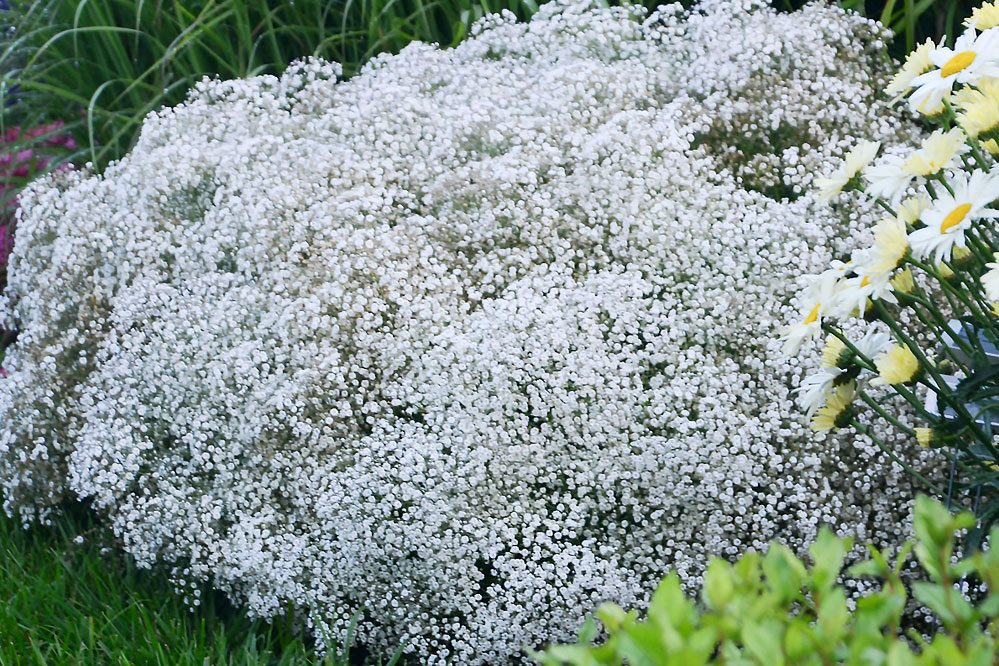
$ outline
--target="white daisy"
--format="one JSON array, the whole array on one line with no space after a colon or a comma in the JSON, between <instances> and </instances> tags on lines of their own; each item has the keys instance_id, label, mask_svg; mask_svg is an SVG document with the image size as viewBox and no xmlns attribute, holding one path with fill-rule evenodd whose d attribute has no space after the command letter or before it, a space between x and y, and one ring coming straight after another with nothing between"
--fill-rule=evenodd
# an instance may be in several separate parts
<instances>
[{"instance_id":1,"label":"white daisy","mask_svg":"<svg viewBox=\"0 0 999 666\"><path fill-rule=\"evenodd\" d=\"M934 67L928 55L937 47L931 39L927 39L908 55L904 64L895 75L885 90L886 94L894 98L893 102L902 96L911 86L915 78Z\"/></svg>"},{"instance_id":2,"label":"white daisy","mask_svg":"<svg viewBox=\"0 0 999 666\"><path fill-rule=\"evenodd\" d=\"M860 353L868 359L872 360L886 349L891 342L891 338L889 334L877 327L873 327L868 330L863 338L855 345Z\"/></svg>"},{"instance_id":3,"label":"white daisy","mask_svg":"<svg viewBox=\"0 0 999 666\"><path fill-rule=\"evenodd\" d=\"M966 136L960 128L954 128L948 131L939 128L923 141L920 149L911 154L905 161L902 167L910 176L925 177L934 175L945 169L952 168L959 163L959 157L970 150L966 143Z\"/></svg>"},{"instance_id":4,"label":"white daisy","mask_svg":"<svg viewBox=\"0 0 999 666\"><path fill-rule=\"evenodd\" d=\"M829 315L839 319L843 319L853 316L863 316L867 309L869 301L882 300L891 303L897 303L890 281L890 275L882 274L874 276L861 273L841 281L834 308L830 310Z\"/></svg>"},{"instance_id":5,"label":"white daisy","mask_svg":"<svg viewBox=\"0 0 999 666\"><path fill-rule=\"evenodd\" d=\"M817 370L803 379L795 391L798 395L797 404L811 416L821 407L825 405L835 385L843 382L843 378L851 369L856 367L853 361L853 353L840 338L830 334L822 351L822 362ZM891 340L887 333L872 327L855 346L859 352L869 360L875 357L887 348Z\"/></svg>"},{"instance_id":6,"label":"white daisy","mask_svg":"<svg viewBox=\"0 0 999 666\"><path fill-rule=\"evenodd\" d=\"M920 260L932 255L937 262L949 260L954 246L965 247L965 232L976 219L998 217L999 212L987 208L999 195L999 177L977 169L968 177L964 172L957 172L950 182L953 195L946 191L940 194L932 206L923 213L922 219L926 226L909 234L909 240L913 255Z\"/></svg>"},{"instance_id":7,"label":"white daisy","mask_svg":"<svg viewBox=\"0 0 999 666\"><path fill-rule=\"evenodd\" d=\"M995 261L985 265L989 269L981 278L981 283L990 302L999 302L999 252L995 252L994 257Z\"/></svg>"},{"instance_id":8,"label":"white daisy","mask_svg":"<svg viewBox=\"0 0 999 666\"><path fill-rule=\"evenodd\" d=\"M999 75L999 30L993 28L977 35L974 30L969 30L958 38L953 49L943 46L937 47L929 52L929 58L935 68L914 78L910 83L914 90L909 99L910 107L915 111L928 115L936 114L943 109L943 101L949 98L955 83L968 84L982 77Z\"/></svg>"},{"instance_id":9,"label":"white daisy","mask_svg":"<svg viewBox=\"0 0 999 666\"><path fill-rule=\"evenodd\" d=\"M824 201L829 201L842 191L855 176L875 158L880 147L880 142L862 141L847 153L843 163L827 176L823 178L816 178L815 183L819 190L819 198Z\"/></svg>"},{"instance_id":10,"label":"white daisy","mask_svg":"<svg viewBox=\"0 0 999 666\"><path fill-rule=\"evenodd\" d=\"M845 344L838 338L830 335L823 351L823 361L819 370L805 377L795 391L798 395L797 403L810 417L825 404L838 380L847 372L853 364L850 360L852 355ZM861 340L854 345L859 353L868 360L872 360L881 354L890 346L891 340L890 336L876 326L869 328Z\"/></svg>"},{"instance_id":11,"label":"white daisy","mask_svg":"<svg viewBox=\"0 0 999 666\"><path fill-rule=\"evenodd\" d=\"M824 405L837 377L844 372L841 368L822 368L804 378L796 391L798 395L797 400L798 405L811 417L818 409Z\"/></svg>"},{"instance_id":12,"label":"white daisy","mask_svg":"<svg viewBox=\"0 0 999 666\"><path fill-rule=\"evenodd\" d=\"M959 127L947 131L940 129L934 132L922 142L921 147L906 158L894 155L886 155L863 171L868 182L867 193L872 196L890 200L893 205L898 203L905 191L915 178L931 176L955 165L959 157L970 150L965 142L966 136Z\"/></svg>"},{"instance_id":13,"label":"white daisy","mask_svg":"<svg viewBox=\"0 0 999 666\"><path fill-rule=\"evenodd\" d=\"M904 169L905 158L897 155L885 155L875 163L867 167L864 171L864 175L867 182L866 192L871 196L887 200L894 204L898 202L913 180L913 176Z\"/></svg>"},{"instance_id":14,"label":"white daisy","mask_svg":"<svg viewBox=\"0 0 999 666\"><path fill-rule=\"evenodd\" d=\"M806 304L798 321L785 327L782 338L786 341L783 348L784 353L789 355L797 353L805 341L819 332L821 328L822 318L837 306L837 293L842 272L835 269L830 269L816 276L812 276L800 299Z\"/></svg>"}]
</instances>

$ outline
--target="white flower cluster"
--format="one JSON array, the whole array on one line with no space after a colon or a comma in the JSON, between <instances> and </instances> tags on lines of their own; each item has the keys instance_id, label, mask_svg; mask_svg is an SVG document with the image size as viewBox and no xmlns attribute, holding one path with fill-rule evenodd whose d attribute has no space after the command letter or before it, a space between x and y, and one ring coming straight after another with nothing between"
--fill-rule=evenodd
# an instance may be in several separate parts
<instances>
[{"instance_id":1,"label":"white flower cluster","mask_svg":"<svg viewBox=\"0 0 999 666\"><path fill-rule=\"evenodd\" d=\"M885 544L901 538L911 490L906 476L866 440L817 439L790 404L801 368L774 343L800 275L815 270L844 249L839 242L877 218L864 202L834 210L809 193L813 178L860 137L892 145L913 132L875 100L887 76L877 66L882 36L875 24L818 3L794 14L777 14L762 2L713 0L688 13L673 5L647 17L637 10L551 3L526 25L507 15L485 18L470 39L451 51L416 44L341 82L333 65L307 60L281 77L201 84L185 105L150 116L131 155L102 174L62 173L26 193L2 316L21 330L0 389L0 478L7 508L30 520L69 495L84 498L107 517L128 551L142 563L166 562L181 581L209 580L265 617L295 606L323 642L343 638L354 612L361 612L359 639L378 651L404 647L423 663L502 663L526 647L570 637L588 610L605 599L636 606L670 567L695 585L709 554L731 555L778 537L800 548L823 523Z\"/></svg>"},{"instance_id":2,"label":"white flower cluster","mask_svg":"<svg viewBox=\"0 0 999 666\"><path fill-rule=\"evenodd\" d=\"M869 231L858 237L847 261L833 260L827 269L810 277L799 298L800 312L783 331L786 352L795 353L805 342L821 334L827 337L819 367L801 382L799 404L812 418L813 429L823 431L852 426L865 433L868 429L857 408L865 409L924 447L944 448L968 481L974 509L983 531L988 528L989 504L995 482L979 473L996 474L999 454L987 409L992 393L999 308L999 209L999 172L996 168L999 132L999 1L976 8L953 49L928 41L912 52L886 89L937 128L916 147L891 147L879 156L881 144L862 140L827 177L815 180L823 199L832 199L844 191L861 192L886 213ZM932 491L951 500L952 491L939 486ZM909 416L917 416L920 427L909 425Z\"/></svg>"}]
</instances>

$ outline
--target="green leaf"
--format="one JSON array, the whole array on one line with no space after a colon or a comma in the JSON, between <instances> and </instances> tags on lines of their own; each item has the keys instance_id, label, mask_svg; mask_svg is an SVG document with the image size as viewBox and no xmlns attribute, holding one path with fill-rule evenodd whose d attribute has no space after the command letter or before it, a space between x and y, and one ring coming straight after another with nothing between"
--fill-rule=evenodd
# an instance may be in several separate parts
<instances>
[{"instance_id":1,"label":"green leaf","mask_svg":"<svg viewBox=\"0 0 999 666\"><path fill-rule=\"evenodd\" d=\"M660 584L651 599L648 614L649 620L661 629L672 629L685 637L693 631L697 615L694 605L684 594L679 577L676 572L671 572Z\"/></svg>"},{"instance_id":2,"label":"green leaf","mask_svg":"<svg viewBox=\"0 0 999 666\"><path fill-rule=\"evenodd\" d=\"M850 613L847 605L846 596L842 588L834 588L824 593L818 608L817 628L819 633L819 638L827 648L841 640L844 634L844 630L850 620Z\"/></svg>"},{"instance_id":3,"label":"green leaf","mask_svg":"<svg viewBox=\"0 0 999 666\"><path fill-rule=\"evenodd\" d=\"M979 613L986 618L995 618L999 617L999 592L990 592L984 601L979 606Z\"/></svg>"},{"instance_id":4,"label":"green leaf","mask_svg":"<svg viewBox=\"0 0 999 666\"><path fill-rule=\"evenodd\" d=\"M709 627L704 627L694 632L689 638L684 650L677 654L676 663L692 666L709 663L716 649L718 641L718 635L716 629Z\"/></svg>"},{"instance_id":5,"label":"green leaf","mask_svg":"<svg viewBox=\"0 0 999 666\"><path fill-rule=\"evenodd\" d=\"M659 663L666 663L666 660L674 650L669 650L660 640L661 634L654 626L647 624L634 624L626 628L619 636L619 653L627 662L631 666L655 666Z\"/></svg>"},{"instance_id":6,"label":"green leaf","mask_svg":"<svg viewBox=\"0 0 999 666\"><path fill-rule=\"evenodd\" d=\"M716 610L723 609L731 600L735 590L732 567L728 562L719 558L713 558L710 562L705 573L702 597L709 608Z\"/></svg>"},{"instance_id":7,"label":"green leaf","mask_svg":"<svg viewBox=\"0 0 999 666\"><path fill-rule=\"evenodd\" d=\"M744 625L742 631L742 639L746 649L761 666L784 666L785 658L782 650L783 638L781 624L775 620L761 622L747 621Z\"/></svg>"},{"instance_id":8,"label":"green leaf","mask_svg":"<svg viewBox=\"0 0 999 666\"><path fill-rule=\"evenodd\" d=\"M768 585L773 592L778 595L782 602L787 602L800 596L802 584L806 576L806 570L802 562L786 547L778 543L772 543L763 561L763 568Z\"/></svg>"},{"instance_id":9,"label":"green leaf","mask_svg":"<svg viewBox=\"0 0 999 666\"><path fill-rule=\"evenodd\" d=\"M593 616L588 616L581 627L577 637L577 641L582 644L590 644L596 639L599 634L599 628Z\"/></svg>"},{"instance_id":10,"label":"green leaf","mask_svg":"<svg viewBox=\"0 0 999 666\"><path fill-rule=\"evenodd\" d=\"M949 627L963 627L975 617L975 609L965 598L952 588L934 583L916 582L913 586L913 596L928 607Z\"/></svg>"},{"instance_id":11,"label":"green leaf","mask_svg":"<svg viewBox=\"0 0 999 666\"><path fill-rule=\"evenodd\" d=\"M914 552L918 561L923 568L929 575L932 580L937 581L941 580L943 572L940 569L938 563L937 548L931 550L922 542L918 542L914 548Z\"/></svg>"},{"instance_id":12,"label":"green leaf","mask_svg":"<svg viewBox=\"0 0 999 666\"><path fill-rule=\"evenodd\" d=\"M784 644L787 657L793 664L801 663L804 659L815 652L815 645L816 641L813 630L806 621L796 619L789 624L785 635Z\"/></svg>"},{"instance_id":13,"label":"green leaf","mask_svg":"<svg viewBox=\"0 0 999 666\"><path fill-rule=\"evenodd\" d=\"M761 557L759 553L755 551L749 551L740 557L734 566L733 569L737 582L743 587L755 588L759 586L761 581Z\"/></svg>"},{"instance_id":14,"label":"green leaf","mask_svg":"<svg viewBox=\"0 0 999 666\"><path fill-rule=\"evenodd\" d=\"M889 624L900 616L905 606L905 600L900 594L884 590L857 600L857 610L855 616L857 631L861 633L880 633L881 629Z\"/></svg>"},{"instance_id":15,"label":"green leaf","mask_svg":"<svg viewBox=\"0 0 999 666\"><path fill-rule=\"evenodd\" d=\"M886 666L915 666L918 662L917 658L905 643L900 641L896 641L892 645L887 655Z\"/></svg>"},{"instance_id":16,"label":"green leaf","mask_svg":"<svg viewBox=\"0 0 999 666\"><path fill-rule=\"evenodd\" d=\"M626 613L620 606L612 603L605 603L599 607L596 613L597 616L610 633L620 630L624 624L633 618L633 614Z\"/></svg>"},{"instance_id":17,"label":"green leaf","mask_svg":"<svg viewBox=\"0 0 999 666\"><path fill-rule=\"evenodd\" d=\"M843 566L846 554L852 546L852 540L839 538L827 527L822 527L816 540L809 548L813 563L812 574L813 585L818 589L824 589L834 585Z\"/></svg>"},{"instance_id":18,"label":"green leaf","mask_svg":"<svg viewBox=\"0 0 999 666\"><path fill-rule=\"evenodd\" d=\"M925 495L919 495L916 499L914 522L914 529L918 539L926 548L935 547L939 549L952 535L952 515L941 503Z\"/></svg>"},{"instance_id":19,"label":"green leaf","mask_svg":"<svg viewBox=\"0 0 999 666\"><path fill-rule=\"evenodd\" d=\"M883 567L877 562L873 560L868 560L852 565L848 570L848 574L855 577L862 577L883 578L886 574Z\"/></svg>"},{"instance_id":20,"label":"green leaf","mask_svg":"<svg viewBox=\"0 0 999 666\"><path fill-rule=\"evenodd\" d=\"M948 666L962 666L968 663L964 655L960 648L951 637L944 634L938 634L934 638L924 652L925 655L934 657L936 663L945 664Z\"/></svg>"}]
</instances>

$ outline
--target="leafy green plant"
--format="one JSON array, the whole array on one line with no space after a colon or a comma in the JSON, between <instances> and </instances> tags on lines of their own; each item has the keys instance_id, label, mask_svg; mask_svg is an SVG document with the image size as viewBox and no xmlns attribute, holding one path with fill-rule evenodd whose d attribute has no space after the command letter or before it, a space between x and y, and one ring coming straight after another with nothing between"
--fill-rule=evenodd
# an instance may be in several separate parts
<instances>
[{"instance_id":1,"label":"leafy green plant","mask_svg":"<svg viewBox=\"0 0 999 666\"><path fill-rule=\"evenodd\" d=\"M766 554L746 553L734 564L716 558L707 566L699 604L685 596L675 572L666 577L652 597L645 620L612 604L603 605L596 614L608 632L606 642L591 646L599 631L592 618L584 625L577 644L552 647L535 657L545 666L620 664L635 666L719 664L802 665L854 664L929 665L992 665L999 645L999 547L977 552L959 561L955 556L955 535L976 523L969 513L953 515L941 504L923 495L916 500L915 521L916 540L905 545L890 564L888 555L870 547L871 559L848 568L848 575L882 580L881 588L858 599L852 611L841 578L852 542L824 529L810 549L810 566L781 544L773 543ZM931 638L913 629L903 630L909 591L900 574L913 552L927 578L911 585L911 595L936 621ZM991 544L999 543L999 527L991 532ZM971 596L961 593L959 583L972 590Z\"/></svg>"}]
</instances>

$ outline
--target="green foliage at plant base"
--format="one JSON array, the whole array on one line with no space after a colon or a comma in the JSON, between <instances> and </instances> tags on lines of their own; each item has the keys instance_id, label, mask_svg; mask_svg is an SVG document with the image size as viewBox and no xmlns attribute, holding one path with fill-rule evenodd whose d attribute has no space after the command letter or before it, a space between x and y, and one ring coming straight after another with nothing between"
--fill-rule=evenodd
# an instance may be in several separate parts
<instances>
[{"instance_id":1,"label":"green foliage at plant base","mask_svg":"<svg viewBox=\"0 0 999 666\"><path fill-rule=\"evenodd\" d=\"M326 660L319 658L288 622L253 621L227 603L222 595L205 591L197 608L192 611L175 592L162 573L137 570L114 549L104 548L105 534L83 512L58 517L53 525L26 530L9 518L0 517L0 665L106 666L110 665L175 666L294 666L343 666L349 662L332 655Z\"/></svg>"},{"instance_id":2,"label":"green foliage at plant base","mask_svg":"<svg viewBox=\"0 0 999 666\"><path fill-rule=\"evenodd\" d=\"M860 598L852 612L840 577L852 542L824 530L810 549L810 566L779 544L773 544L765 555L749 552L733 565L721 559L712 560L706 572L699 605L684 595L677 574L670 574L654 593L645 620L610 603L596 612L608 633L607 642L597 646L589 645L598 633L595 622L588 620L576 645L553 647L536 657L544 666L626 664L637 666L718 664L767 666L849 664L984 666L995 663L999 641L999 547L961 559L954 558L956 533L975 524L971 514L954 515L937 502L921 495L916 502L915 521L916 542L907 544L891 564L887 555L871 548L871 559L849 568L848 575L881 579L880 590ZM927 577L911 585L911 595L940 625L929 639L912 630L902 632L903 616L909 593L899 574L913 552ZM977 605L954 586L961 581L979 591ZM990 543L999 544L999 527L991 533Z\"/></svg>"}]
</instances>

